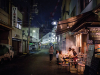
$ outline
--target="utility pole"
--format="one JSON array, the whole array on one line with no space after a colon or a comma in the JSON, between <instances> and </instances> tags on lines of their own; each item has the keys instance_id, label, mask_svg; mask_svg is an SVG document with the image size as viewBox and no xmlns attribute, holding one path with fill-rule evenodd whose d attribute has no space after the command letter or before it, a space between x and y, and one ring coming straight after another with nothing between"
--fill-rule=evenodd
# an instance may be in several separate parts
<instances>
[{"instance_id":1,"label":"utility pole","mask_svg":"<svg viewBox=\"0 0 100 75\"><path fill-rule=\"evenodd\" d=\"M37 12L34 12L34 7L37 7L37 4L35 4L35 0L31 0L30 5L30 9L29 22L29 27L27 41L28 39L27 46L27 53L29 53L29 49L30 37L30 29L32 18L32 13L37 13L36 14L38 13L38 10L35 11Z\"/></svg>"},{"instance_id":2,"label":"utility pole","mask_svg":"<svg viewBox=\"0 0 100 75\"><path fill-rule=\"evenodd\" d=\"M32 7L33 3L32 0L31 0L30 4L30 8L29 19L29 27L28 31L27 44L27 53L29 53L29 49L30 37L30 29L32 17Z\"/></svg>"},{"instance_id":3,"label":"utility pole","mask_svg":"<svg viewBox=\"0 0 100 75\"><path fill-rule=\"evenodd\" d=\"M27 53L29 53L29 49L30 37L30 28L32 17L31 19L31 14L30 12L29 24L28 36L28 41L27 46L28 50L27 48Z\"/></svg>"}]
</instances>

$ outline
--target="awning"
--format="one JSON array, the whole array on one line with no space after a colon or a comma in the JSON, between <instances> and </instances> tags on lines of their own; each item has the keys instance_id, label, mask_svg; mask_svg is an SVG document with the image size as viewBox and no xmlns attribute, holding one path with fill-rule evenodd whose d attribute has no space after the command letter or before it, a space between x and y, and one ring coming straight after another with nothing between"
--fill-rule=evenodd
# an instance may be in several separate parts
<instances>
[{"instance_id":1,"label":"awning","mask_svg":"<svg viewBox=\"0 0 100 75\"><path fill-rule=\"evenodd\" d=\"M13 28L4 24L0 23L0 29L1 31L5 31L13 29Z\"/></svg>"},{"instance_id":2,"label":"awning","mask_svg":"<svg viewBox=\"0 0 100 75\"><path fill-rule=\"evenodd\" d=\"M78 15L65 20L61 21L58 22L57 31L56 32L57 34L61 34L68 31L70 29L72 31L81 24L82 21L84 20L90 15L92 16L94 13L90 11L88 12L87 12L83 14ZM66 27L70 26L69 27L69 28ZM93 14L91 14L91 13L92 13ZM80 22L80 23L79 24L79 22Z\"/></svg>"},{"instance_id":3,"label":"awning","mask_svg":"<svg viewBox=\"0 0 100 75\"><path fill-rule=\"evenodd\" d=\"M96 8L91 11L78 15L67 19L62 21L59 21L58 24L56 33L57 35L67 32L69 30L73 32L76 32L83 27L87 27L87 25L91 26L89 25L96 25L94 24L99 25L100 25L100 21L98 19L99 17L96 13L100 12L100 6L99 4ZM66 28L69 26L71 28Z\"/></svg>"},{"instance_id":4,"label":"awning","mask_svg":"<svg viewBox=\"0 0 100 75\"><path fill-rule=\"evenodd\" d=\"M80 30L81 29L87 29L89 27L100 27L100 22L85 22L83 23L79 26L73 29L72 32L76 32Z\"/></svg>"}]
</instances>

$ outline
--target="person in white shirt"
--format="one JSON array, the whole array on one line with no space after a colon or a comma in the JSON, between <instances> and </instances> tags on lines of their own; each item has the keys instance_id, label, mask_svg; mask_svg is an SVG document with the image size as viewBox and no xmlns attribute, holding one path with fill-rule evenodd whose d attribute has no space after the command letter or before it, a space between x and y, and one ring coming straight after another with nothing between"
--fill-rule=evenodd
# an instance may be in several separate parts
<instances>
[{"instance_id":1,"label":"person in white shirt","mask_svg":"<svg viewBox=\"0 0 100 75\"><path fill-rule=\"evenodd\" d=\"M68 53L69 58L72 58L73 57L73 53L70 47Z\"/></svg>"},{"instance_id":2,"label":"person in white shirt","mask_svg":"<svg viewBox=\"0 0 100 75\"><path fill-rule=\"evenodd\" d=\"M53 58L53 54L54 50L52 45L49 50L50 60L50 64Z\"/></svg>"},{"instance_id":3,"label":"person in white shirt","mask_svg":"<svg viewBox=\"0 0 100 75\"><path fill-rule=\"evenodd\" d=\"M59 51L59 58L58 56L60 63L61 61L64 65L64 59L63 58L62 51Z\"/></svg>"},{"instance_id":4,"label":"person in white shirt","mask_svg":"<svg viewBox=\"0 0 100 75\"><path fill-rule=\"evenodd\" d=\"M56 49L56 53L57 65L59 62L59 58L58 60L59 55L59 51L57 50Z\"/></svg>"}]
</instances>

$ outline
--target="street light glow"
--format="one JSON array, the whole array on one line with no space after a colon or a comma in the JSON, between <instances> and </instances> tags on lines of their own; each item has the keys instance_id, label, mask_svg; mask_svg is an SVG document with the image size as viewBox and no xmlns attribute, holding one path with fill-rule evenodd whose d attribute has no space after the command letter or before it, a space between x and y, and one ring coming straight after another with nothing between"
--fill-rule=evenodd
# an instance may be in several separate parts
<instances>
[{"instance_id":1,"label":"street light glow","mask_svg":"<svg viewBox=\"0 0 100 75\"><path fill-rule=\"evenodd\" d=\"M57 41L57 36L56 39Z\"/></svg>"},{"instance_id":2,"label":"street light glow","mask_svg":"<svg viewBox=\"0 0 100 75\"><path fill-rule=\"evenodd\" d=\"M35 32L35 30L32 31Z\"/></svg>"},{"instance_id":3,"label":"street light glow","mask_svg":"<svg viewBox=\"0 0 100 75\"><path fill-rule=\"evenodd\" d=\"M56 25L56 22L53 22L54 25Z\"/></svg>"},{"instance_id":4,"label":"street light glow","mask_svg":"<svg viewBox=\"0 0 100 75\"><path fill-rule=\"evenodd\" d=\"M58 22L54 21L53 20L52 25L57 25L57 23Z\"/></svg>"}]
</instances>

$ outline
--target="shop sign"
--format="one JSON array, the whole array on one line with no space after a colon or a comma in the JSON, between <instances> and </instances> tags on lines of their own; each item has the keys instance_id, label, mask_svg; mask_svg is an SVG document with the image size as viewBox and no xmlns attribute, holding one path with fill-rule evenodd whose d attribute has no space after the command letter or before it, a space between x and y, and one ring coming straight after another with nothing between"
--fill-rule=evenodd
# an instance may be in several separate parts
<instances>
[{"instance_id":1,"label":"shop sign","mask_svg":"<svg viewBox=\"0 0 100 75\"><path fill-rule=\"evenodd\" d=\"M89 29L89 40L100 40L100 27L92 27L90 28Z\"/></svg>"},{"instance_id":2,"label":"shop sign","mask_svg":"<svg viewBox=\"0 0 100 75\"><path fill-rule=\"evenodd\" d=\"M33 45L33 43L29 43L29 45Z\"/></svg>"},{"instance_id":3,"label":"shop sign","mask_svg":"<svg viewBox=\"0 0 100 75\"><path fill-rule=\"evenodd\" d=\"M100 44L100 40L95 40L95 44Z\"/></svg>"},{"instance_id":4,"label":"shop sign","mask_svg":"<svg viewBox=\"0 0 100 75\"><path fill-rule=\"evenodd\" d=\"M17 24L17 7L12 7L12 26L15 26L16 28Z\"/></svg>"},{"instance_id":5,"label":"shop sign","mask_svg":"<svg viewBox=\"0 0 100 75\"><path fill-rule=\"evenodd\" d=\"M89 44L93 44L93 40L88 40L87 43Z\"/></svg>"}]
</instances>

